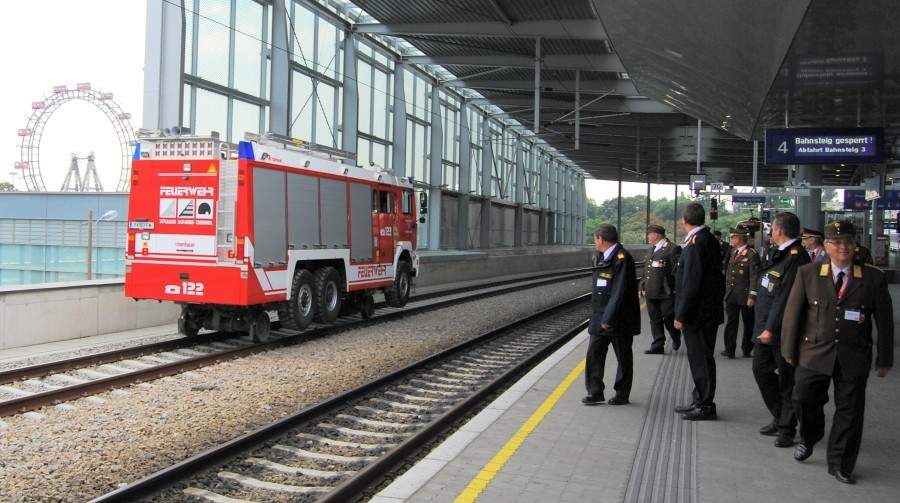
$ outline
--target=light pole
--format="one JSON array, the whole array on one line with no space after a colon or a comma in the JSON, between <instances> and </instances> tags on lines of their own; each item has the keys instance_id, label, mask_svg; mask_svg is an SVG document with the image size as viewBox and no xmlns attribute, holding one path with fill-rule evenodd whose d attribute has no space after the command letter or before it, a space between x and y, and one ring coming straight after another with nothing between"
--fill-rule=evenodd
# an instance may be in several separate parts
<instances>
[{"instance_id":1,"label":"light pole","mask_svg":"<svg viewBox=\"0 0 900 503\"><path fill-rule=\"evenodd\" d=\"M93 280L93 273L92 269L93 261L92 257L93 249L93 227L100 221L107 221L115 219L118 215L117 211L113 210L110 210L105 213L95 221L93 219L93 211L89 209L88 212L88 234L87 239L88 243L87 252L87 276L88 280Z\"/></svg>"}]
</instances>

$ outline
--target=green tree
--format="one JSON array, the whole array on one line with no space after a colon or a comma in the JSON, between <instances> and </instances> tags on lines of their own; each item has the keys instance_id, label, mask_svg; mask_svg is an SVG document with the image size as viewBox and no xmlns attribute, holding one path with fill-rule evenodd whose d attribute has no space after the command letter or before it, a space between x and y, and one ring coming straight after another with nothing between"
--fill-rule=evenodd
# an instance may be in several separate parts
<instances>
[{"instance_id":1,"label":"green tree","mask_svg":"<svg viewBox=\"0 0 900 503\"><path fill-rule=\"evenodd\" d=\"M16 190L13 184L9 182L0 182L0 191L16 191Z\"/></svg>"}]
</instances>

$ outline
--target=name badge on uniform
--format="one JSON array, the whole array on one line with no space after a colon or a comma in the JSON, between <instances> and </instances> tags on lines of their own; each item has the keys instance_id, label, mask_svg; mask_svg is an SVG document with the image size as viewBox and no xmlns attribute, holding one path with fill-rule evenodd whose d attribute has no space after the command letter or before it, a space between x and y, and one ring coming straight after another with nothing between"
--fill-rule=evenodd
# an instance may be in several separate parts
<instances>
[{"instance_id":1,"label":"name badge on uniform","mask_svg":"<svg viewBox=\"0 0 900 503\"><path fill-rule=\"evenodd\" d=\"M606 278L598 278L597 282L597 286L600 287L606 287L608 283Z\"/></svg>"},{"instance_id":2,"label":"name badge on uniform","mask_svg":"<svg viewBox=\"0 0 900 503\"><path fill-rule=\"evenodd\" d=\"M764 276L761 282L761 286L764 288L768 288L768 287L770 283L768 275L767 275L765 276Z\"/></svg>"},{"instance_id":3,"label":"name badge on uniform","mask_svg":"<svg viewBox=\"0 0 900 503\"><path fill-rule=\"evenodd\" d=\"M861 314L859 311L851 310L845 310L844 315L844 319L846 320L859 322L861 318Z\"/></svg>"},{"instance_id":4,"label":"name badge on uniform","mask_svg":"<svg viewBox=\"0 0 900 503\"><path fill-rule=\"evenodd\" d=\"M661 267L660 262L659 260L655 260L651 262L651 267L657 268Z\"/></svg>"}]
</instances>

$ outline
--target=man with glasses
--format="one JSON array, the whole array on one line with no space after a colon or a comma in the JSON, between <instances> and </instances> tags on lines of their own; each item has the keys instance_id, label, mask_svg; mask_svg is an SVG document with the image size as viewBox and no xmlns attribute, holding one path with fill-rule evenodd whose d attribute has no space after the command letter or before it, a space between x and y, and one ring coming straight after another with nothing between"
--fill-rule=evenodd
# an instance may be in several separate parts
<instances>
[{"instance_id":1,"label":"man with glasses","mask_svg":"<svg viewBox=\"0 0 900 503\"><path fill-rule=\"evenodd\" d=\"M755 344L752 356L752 370L764 402L772 417L772 421L759 430L762 435L777 436L774 445L783 448L793 446L796 433L797 420L792 407L792 395L794 384L794 367L787 364L781 353L781 325L787 299L798 269L802 265L810 263L810 257L798 238L801 230L800 221L794 213L782 212L775 215L771 227L771 246L765 263L759 273L760 280L756 290L754 334Z\"/></svg>"},{"instance_id":2,"label":"man with glasses","mask_svg":"<svg viewBox=\"0 0 900 503\"><path fill-rule=\"evenodd\" d=\"M794 451L796 461L804 461L812 455L814 444L823 438L825 425L824 406L829 401L828 390L830 383L834 383L834 414L826 452L828 472L842 483L855 484L853 473L861 444L865 406L865 393L869 371L872 367L873 325L878 328L875 366L877 377L884 377L892 367L894 330L892 304L884 272L872 266L860 264L854 261L855 245L853 224L847 221L829 223L825 228L825 244L830 260L801 267L788 299L783 325L782 352L788 364L796 366L793 402L800 426L801 441Z\"/></svg>"},{"instance_id":3,"label":"man with glasses","mask_svg":"<svg viewBox=\"0 0 900 503\"><path fill-rule=\"evenodd\" d=\"M615 225L601 224L594 231L596 250L592 257L593 268L592 287L592 311L588 327L589 341L586 358L585 383L588 394L582 400L582 404L591 406L603 403L605 386L603 380L606 357L611 344L618 362L618 368L613 388L616 393L607 403L611 405L628 405L633 379L633 337L640 333L641 322L635 262L632 256L618 241L618 234Z\"/></svg>"}]
</instances>

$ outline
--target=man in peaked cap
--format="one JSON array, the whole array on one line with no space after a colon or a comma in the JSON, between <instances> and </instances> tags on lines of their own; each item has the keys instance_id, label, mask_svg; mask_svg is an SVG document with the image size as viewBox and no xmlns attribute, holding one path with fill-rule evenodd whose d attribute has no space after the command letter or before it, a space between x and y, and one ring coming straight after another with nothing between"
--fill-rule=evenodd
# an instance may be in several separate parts
<instances>
[{"instance_id":1,"label":"man in peaked cap","mask_svg":"<svg viewBox=\"0 0 900 503\"><path fill-rule=\"evenodd\" d=\"M823 233L813 229L804 228L800 236L804 247L810 255L811 262L816 263L826 261L828 257L824 247L824 237Z\"/></svg>"},{"instance_id":2,"label":"man in peaked cap","mask_svg":"<svg viewBox=\"0 0 900 503\"><path fill-rule=\"evenodd\" d=\"M644 274L639 284L639 294L646 299L646 303L653 340L649 349L645 350L645 354L663 354L665 343L665 331L668 331L673 344L673 350L678 350L681 345L681 331L674 328L675 268L682 248L665 238L665 229L657 225L649 225L647 229L647 237L650 245L645 256Z\"/></svg>"},{"instance_id":3,"label":"man in peaked cap","mask_svg":"<svg viewBox=\"0 0 900 503\"><path fill-rule=\"evenodd\" d=\"M725 349L721 354L729 358L735 358L739 321L743 320L743 334L741 344L741 349L744 357L750 357L753 349L754 307L760 262L758 254L753 248L748 245L750 235L749 230L742 228L731 230L730 237L732 248L726 266L725 278L726 282L725 303L726 324L724 331L724 341Z\"/></svg>"},{"instance_id":4,"label":"man in peaked cap","mask_svg":"<svg viewBox=\"0 0 900 503\"><path fill-rule=\"evenodd\" d=\"M834 382L834 415L826 453L828 472L840 482L850 484L855 483L853 472L861 444L865 406L865 392L869 373L872 367L872 346L876 348L875 366L877 377L884 377L892 367L894 330L892 304L885 274L880 269L854 261L855 235L852 223L839 221L826 225L824 235L829 261L800 267L788 299L782 329L781 350L788 364L796 366L793 405L799 421L801 442L794 451L796 461L804 461L812 455L814 444L823 438L825 425L824 406L828 401L828 387ZM877 342L873 345L872 328L877 327Z\"/></svg>"}]
</instances>

